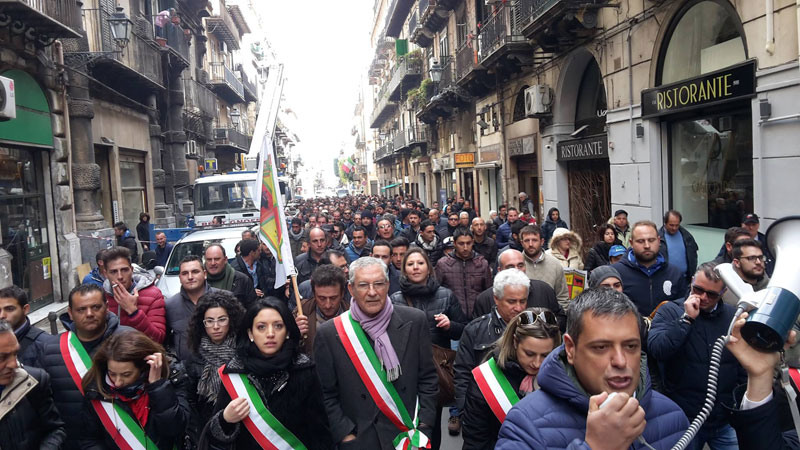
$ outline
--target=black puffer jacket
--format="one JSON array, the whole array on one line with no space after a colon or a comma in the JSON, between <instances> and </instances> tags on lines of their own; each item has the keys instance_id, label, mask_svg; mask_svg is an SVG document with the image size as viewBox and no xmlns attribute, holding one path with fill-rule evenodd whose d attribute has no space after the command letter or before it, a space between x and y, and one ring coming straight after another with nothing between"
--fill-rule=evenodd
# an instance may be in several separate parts
<instances>
[{"instance_id":1,"label":"black puffer jacket","mask_svg":"<svg viewBox=\"0 0 800 450\"><path fill-rule=\"evenodd\" d=\"M185 392L184 394L189 404L192 413L187 426L187 433L190 442L194 444L186 447L188 448L196 448L196 444L199 440L203 428L212 416L214 412L215 403L199 396L197 392L198 384L202 376L206 360L199 353L192 353L189 359L183 362L186 375L187 375L187 381L183 386ZM224 386L220 385L220 391L224 390Z\"/></svg>"},{"instance_id":2,"label":"black puffer jacket","mask_svg":"<svg viewBox=\"0 0 800 450\"><path fill-rule=\"evenodd\" d=\"M465 405L461 415L464 441L462 450L493 450L495 446L501 425L502 425L490 408L485 398L478 387L476 382L472 376L467 393ZM524 394L518 391L523 378L527 375L521 367L514 361L506 361L505 369L501 369L513 389L522 400Z\"/></svg>"},{"instance_id":3,"label":"black puffer jacket","mask_svg":"<svg viewBox=\"0 0 800 450\"><path fill-rule=\"evenodd\" d=\"M27 367L23 369L17 369L13 380L0 394L0 447L4 450L59 450L66 437L64 425L54 404L49 374L41 369Z\"/></svg>"},{"instance_id":4,"label":"black puffer jacket","mask_svg":"<svg viewBox=\"0 0 800 450\"><path fill-rule=\"evenodd\" d=\"M456 405L459 409L464 410L466 394L472 375L471 371L481 363L494 344L502 335L506 327L505 323L497 314L496 307L492 307L491 312L475 319L468 324L464 329L454 363L454 378Z\"/></svg>"},{"instance_id":5,"label":"black puffer jacket","mask_svg":"<svg viewBox=\"0 0 800 450\"><path fill-rule=\"evenodd\" d=\"M189 406L181 390L176 388L169 379L161 379L152 384L147 383L144 388L149 397L149 413L144 429L146 436L157 445L159 450L171 450L181 445L190 413ZM104 401L102 395L92 386L86 393L82 414L84 425L80 442L80 448L84 450L109 450L119 448L102 424L90 400L99 400ZM137 419L128 403L117 399L113 403L125 411L135 420Z\"/></svg>"},{"instance_id":6,"label":"black puffer jacket","mask_svg":"<svg viewBox=\"0 0 800 450\"><path fill-rule=\"evenodd\" d=\"M79 449L78 439L82 436L85 425L81 419L83 408L84 398L72 378L65 364L60 347L60 339L54 339L44 346L39 362L39 366L46 370L52 379L53 397L57 408L66 425L67 439L62 449L66 450ZM84 342L83 344L89 355L93 355L105 339L115 333L125 330L132 330L132 328L120 325L118 317L110 311L107 315L107 329L101 338L91 342ZM59 317L65 329L74 332L76 327L66 312Z\"/></svg>"},{"instance_id":7,"label":"black puffer jacket","mask_svg":"<svg viewBox=\"0 0 800 450\"><path fill-rule=\"evenodd\" d=\"M320 382L313 362L305 354L298 354L287 371L283 371L266 380L248 375L264 403L277 420L300 440L308 450L332 450L334 446L325 409ZM230 403L231 399L226 389L222 386L215 408L216 412L208 422L209 449L219 450L233 448L237 450L262 449L242 422L230 425L222 417L224 408ZM246 373L243 363L237 356L226 366L225 373Z\"/></svg>"},{"instance_id":8,"label":"black puffer jacket","mask_svg":"<svg viewBox=\"0 0 800 450\"><path fill-rule=\"evenodd\" d=\"M25 365L37 366L37 362L45 344L57 338L47 333L31 324L29 319L26 318L26 322L18 329L14 331L20 347L18 357L19 362Z\"/></svg>"},{"instance_id":9,"label":"black puffer jacket","mask_svg":"<svg viewBox=\"0 0 800 450\"><path fill-rule=\"evenodd\" d=\"M425 312L429 324L432 344L450 349L450 340L459 340L467 320L456 297L452 291L439 285L435 278L430 277L424 288L409 282L401 276L401 290L391 295L392 304L412 307ZM448 331L436 326L435 316L442 313L446 314L451 323Z\"/></svg>"},{"instance_id":10,"label":"black puffer jacket","mask_svg":"<svg viewBox=\"0 0 800 450\"><path fill-rule=\"evenodd\" d=\"M609 251L612 245L622 245L618 239L613 244L609 244L603 241L597 243L590 249L585 260L584 269L588 272L590 272L596 268L601 266L610 264Z\"/></svg>"}]
</instances>

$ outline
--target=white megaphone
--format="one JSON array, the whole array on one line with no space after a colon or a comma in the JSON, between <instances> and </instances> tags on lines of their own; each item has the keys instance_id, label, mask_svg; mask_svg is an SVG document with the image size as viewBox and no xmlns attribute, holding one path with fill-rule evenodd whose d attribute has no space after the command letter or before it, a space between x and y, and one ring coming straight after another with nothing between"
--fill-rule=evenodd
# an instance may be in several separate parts
<instances>
[{"instance_id":1,"label":"white megaphone","mask_svg":"<svg viewBox=\"0 0 800 450\"><path fill-rule=\"evenodd\" d=\"M741 330L742 337L754 348L767 352L773 352L781 350L800 312L800 273L794 265L800 258L800 216L790 216L779 219L770 226L766 235L766 243L776 260L774 272L757 309L751 312L747 321Z\"/></svg>"}]
</instances>

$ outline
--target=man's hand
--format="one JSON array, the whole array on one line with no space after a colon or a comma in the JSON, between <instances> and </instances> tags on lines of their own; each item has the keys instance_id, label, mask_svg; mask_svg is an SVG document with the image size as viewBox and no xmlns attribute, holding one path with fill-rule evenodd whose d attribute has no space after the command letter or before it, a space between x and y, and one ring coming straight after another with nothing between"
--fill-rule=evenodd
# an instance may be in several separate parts
<instances>
[{"instance_id":1,"label":"man's hand","mask_svg":"<svg viewBox=\"0 0 800 450\"><path fill-rule=\"evenodd\" d=\"M134 288L133 294L129 293L121 284L117 283L112 285L112 287L114 298L123 310L128 314L133 314L137 310L138 298L138 290Z\"/></svg>"},{"instance_id":2,"label":"man's hand","mask_svg":"<svg viewBox=\"0 0 800 450\"><path fill-rule=\"evenodd\" d=\"M223 419L229 423L236 423L240 422L249 415L250 407L247 398L243 397L240 397L231 401L225 408L223 412Z\"/></svg>"},{"instance_id":3,"label":"man's hand","mask_svg":"<svg viewBox=\"0 0 800 450\"><path fill-rule=\"evenodd\" d=\"M260 298L264 297L264 292L259 289L256 288L255 291L257 295L258 298Z\"/></svg>"},{"instance_id":4,"label":"man's hand","mask_svg":"<svg viewBox=\"0 0 800 450\"><path fill-rule=\"evenodd\" d=\"M308 317L301 314L297 316L296 315L295 320L300 332L301 336L307 336L309 329L309 324Z\"/></svg>"},{"instance_id":5,"label":"man's hand","mask_svg":"<svg viewBox=\"0 0 800 450\"><path fill-rule=\"evenodd\" d=\"M636 438L644 431L646 424L644 412L637 400L624 393L620 393L613 398L601 409L599 405L608 398L608 394L604 392L590 398L587 419L585 441L593 450L621 450L628 449Z\"/></svg>"},{"instance_id":6,"label":"man's hand","mask_svg":"<svg viewBox=\"0 0 800 450\"><path fill-rule=\"evenodd\" d=\"M434 316L434 318L437 322L436 326L445 330L449 330L451 324L449 319L448 316L442 313L443 314L438 314Z\"/></svg>"},{"instance_id":7,"label":"man's hand","mask_svg":"<svg viewBox=\"0 0 800 450\"><path fill-rule=\"evenodd\" d=\"M348 434L342 439L342 443L343 443L355 440L356 438L357 437L353 434Z\"/></svg>"},{"instance_id":8,"label":"man's hand","mask_svg":"<svg viewBox=\"0 0 800 450\"><path fill-rule=\"evenodd\" d=\"M684 301L684 309L686 314L693 319L696 319L699 314L700 308L700 300L696 295L691 295Z\"/></svg>"},{"instance_id":9,"label":"man's hand","mask_svg":"<svg viewBox=\"0 0 800 450\"><path fill-rule=\"evenodd\" d=\"M727 347L748 374L747 389L746 393L748 400L755 402L761 401L769 395L772 391L774 369L780 360L780 352L767 353L759 351L750 346L741 336L741 329L746 322L749 313L744 312L737 320L732 331ZM796 341L796 332L791 330L788 341L784 344L784 350L788 349Z\"/></svg>"}]
</instances>

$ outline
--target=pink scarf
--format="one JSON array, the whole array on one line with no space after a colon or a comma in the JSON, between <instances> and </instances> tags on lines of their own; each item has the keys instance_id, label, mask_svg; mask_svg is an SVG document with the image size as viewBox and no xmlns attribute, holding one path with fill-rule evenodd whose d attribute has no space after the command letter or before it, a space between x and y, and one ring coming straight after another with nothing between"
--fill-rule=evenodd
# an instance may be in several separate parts
<instances>
[{"instance_id":1,"label":"pink scarf","mask_svg":"<svg viewBox=\"0 0 800 450\"><path fill-rule=\"evenodd\" d=\"M367 316L358 306L358 302L352 301L350 308L351 316L357 321L365 332L374 341L374 349L387 374L387 381L395 381L402 373L398 357L394 348L386 331L393 313L393 304L387 296L384 308L378 314L373 317Z\"/></svg>"}]
</instances>

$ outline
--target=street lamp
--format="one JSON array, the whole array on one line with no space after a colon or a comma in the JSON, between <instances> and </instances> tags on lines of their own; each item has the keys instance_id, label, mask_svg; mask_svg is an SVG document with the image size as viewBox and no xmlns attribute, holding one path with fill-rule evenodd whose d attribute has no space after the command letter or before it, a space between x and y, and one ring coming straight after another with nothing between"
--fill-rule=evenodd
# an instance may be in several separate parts
<instances>
[{"instance_id":1,"label":"street lamp","mask_svg":"<svg viewBox=\"0 0 800 450\"><path fill-rule=\"evenodd\" d=\"M233 125L234 128L238 128L239 122L241 115L241 114L238 108L234 107L231 113L230 114L231 121Z\"/></svg>"},{"instance_id":2,"label":"street lamp","mask_svg":"<svg viewBox=\"0 0 800 450\"><path fill-rule=\"evenodd\" d=\"M126 47L130 40L133 23L124 13L124 8L120 6L116 6L116 12L111 15L107 20L110 26L112 37L119 48L122 49Z\"/></svg>"},{"instance_id":3,"label":"street lamp","mask_svg":"<svg viewBox=\"0 0 800 450\"><path fill-rule=\"evenodd\" d=\"M438 87L442 77L443 69L441 65L438 60L431 59L431 62L429 70L430 79L434 84L434 95L438 94Z\"/></svg>"}]
</instances>

